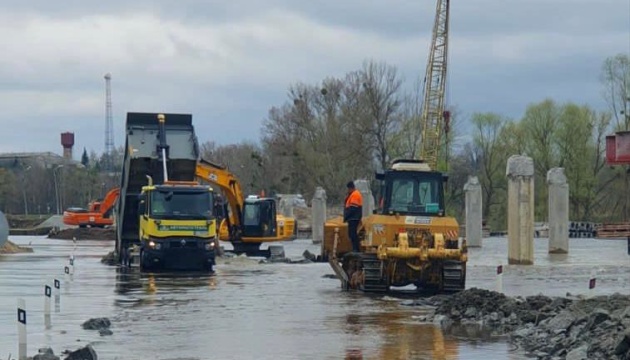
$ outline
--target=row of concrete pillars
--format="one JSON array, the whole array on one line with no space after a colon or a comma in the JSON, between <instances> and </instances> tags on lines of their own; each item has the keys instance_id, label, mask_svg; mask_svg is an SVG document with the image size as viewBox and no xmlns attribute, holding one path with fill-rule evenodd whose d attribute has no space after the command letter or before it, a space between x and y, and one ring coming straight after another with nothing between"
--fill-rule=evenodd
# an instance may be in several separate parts
<instances>
[{"instance_id":1,"label":"row of concrete pillars","mask_svg":"<svg viewBox=\"0 0 630 360\"><path fill-rule=\"evenodd\" d=\"M530 265L534 263L534 211L535 207L534 196L534 164L532 158L521 155L515 155L508 158L506 173L508 180L508 264L515 264ZM569 190L566 177L563 168L552 168L547 172L549 225L549 253L568 253L569 247ZM466 236L468 247L482 247L482 191L480 183L476 177L470 177L464 188L466 196Z\"/></svg>"}]
</instances>

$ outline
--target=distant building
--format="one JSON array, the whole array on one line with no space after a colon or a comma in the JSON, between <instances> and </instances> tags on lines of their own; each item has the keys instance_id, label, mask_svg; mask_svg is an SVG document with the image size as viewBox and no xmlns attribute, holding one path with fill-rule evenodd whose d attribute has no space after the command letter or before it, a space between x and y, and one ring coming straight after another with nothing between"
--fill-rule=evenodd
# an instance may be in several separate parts
<instances>
[{"instance_id":1,"label":"distant building","mask_svg":"<svg viewBox=\"0 0 630 360\"><path fill-rule=\"evenodd\" d=\"M52 168L59 165L65 165L82 167L83 165L78 161L72 160L51 152L30 152L28 153L24 152L22 153L0 153L0 168L5 168L9 169L22 167L30 165L37 165L46 168Z\"/></svg>"}]
</instances>

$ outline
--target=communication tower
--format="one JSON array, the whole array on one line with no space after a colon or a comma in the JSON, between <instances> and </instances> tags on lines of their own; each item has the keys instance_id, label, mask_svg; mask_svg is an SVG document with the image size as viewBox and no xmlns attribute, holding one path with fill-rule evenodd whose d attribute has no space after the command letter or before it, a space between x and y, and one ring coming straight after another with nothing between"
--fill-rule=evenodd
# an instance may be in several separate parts
<instances>
[{"instance_id":1,"label":"communication tower","mask_svg":"<svg viewBox=\"0 0 630 360\"><path fill-rule=\"evenodd\" d=\"M111 93L111 74L107 73L104 77L106 82L106 117L105 140L104 156L105 162L105 170L110 171L113 169L112 159L112 155L114 147L113 128L112 108Z\"/></svg>"}]
</instances>

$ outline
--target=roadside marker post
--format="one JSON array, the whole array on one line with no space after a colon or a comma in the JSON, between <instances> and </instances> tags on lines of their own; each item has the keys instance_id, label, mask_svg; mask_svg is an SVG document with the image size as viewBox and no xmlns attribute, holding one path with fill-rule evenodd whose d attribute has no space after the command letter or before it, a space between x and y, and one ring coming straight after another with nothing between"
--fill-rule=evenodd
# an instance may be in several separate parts
<instances>
[{"instance_id":1,"label":"roadside marker post","mask_svg":"<svg viewBox=\"0 0 630 360\"><path fill-rule=\"evenodd\" d=\"M595 296L594 295L596 284L596 273L593 269L593 271L591 271L589 282L589 296L591 297Z\"/></svg>"},{"instance_id":2,"label":"roadside marker post","mask_svg":"<svg viewBox=\"0 0 630 360\"><path fill-rule=\"evenodd\" d=\"M52 289L49 285L45 285L44 290L45 302L44 306L45 328L48 329L51 327L51 308L50 310L51 302Z\"/></svg>"},{"instance_id":3,"label":"roadside marker post","mask_svg":"<svg viewBox=\"0 0 630 360\"><path fill-rule=\"evenodd\" d=\"M501 264L498 265L496 269L497 278L496 279L497 282L496 287L497 285L497 289L496 291L500 293L503 293L503 281L502 276L503 278L503 265Z\"/></svg>"},{"instance_id":4,"label":"roadside marker post","mask_svg":"<svg viewBox=\"0 0 630 360\"><path fill-rule=\"evenodd\" d=\"M58 279L54 279L55 299L55 312L60 312L60 282Z\"/></svg>"},{"instance_id":5,"label":"roadside marker post","mask_svg":"<svg viewBox=\"0 0 630 360\"><path fill-rule=\"evenodd\" d=\"M25 299L18 299L17 314L19 341L18 360L27 360L27 348L26 325L26 312Z\"/></svg>"}]
</instances>

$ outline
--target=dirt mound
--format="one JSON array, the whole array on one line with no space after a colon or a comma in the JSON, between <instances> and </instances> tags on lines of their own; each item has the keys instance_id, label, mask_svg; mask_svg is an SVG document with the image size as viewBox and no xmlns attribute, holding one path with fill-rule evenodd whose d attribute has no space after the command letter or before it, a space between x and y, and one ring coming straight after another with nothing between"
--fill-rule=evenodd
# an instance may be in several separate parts
<instances>
[{"instance_id":1,"label":"dirt mound","mask_svg":"<svg viewBox=\"0 0 630 360\"><path fill-rule=\"evenodd\" d=\"M71 240L74 238L77 240L116 240L116 228L73 228L71 229L54 229L49 233L48 238L56 239Z\"/></svg>"},{"instance_id":2,"label":"dirt mound","mask_svg":"<svg viewBox=\"0 0 630 360\"><path fill-rule=\"evenodd\" d=\"M47 217L43 217L38 215L19 215L5 214L6 217L9 224L10 228L24 229L25 228L32 228L37 226L47 219Z\"/></svg>"},{"instance_id":3,"label":"dirt mound","mask_svg":"<svg viewBox=\"0 0 630 360\"><path fill-rule=\"evenodd\" d=\"M482 326L495 335L508 335L513 343L539 358L606 359L630 360L630 295L617 294L586 299L582 298L571 298L549 297L542 295L512 298L496 292L474 288L449 296L438 296L415 303L419 305L431 305L436 307L434 321L439 320L446 328L458 324L476 324Z\"/></svg>"},{"instance_id":4,"label":"dirt mound","mask_svg":"<svg viewBox=\"0 0 630 360\"><path fill-rule=\"evenodd\" d=\"M0 248L0 254L11 254L24 253L28 253L33 252L33 249L29 247L25 247L19 246L14 243L10 241L8 241L1 247Z\"/></svg>"}]
</instances>

